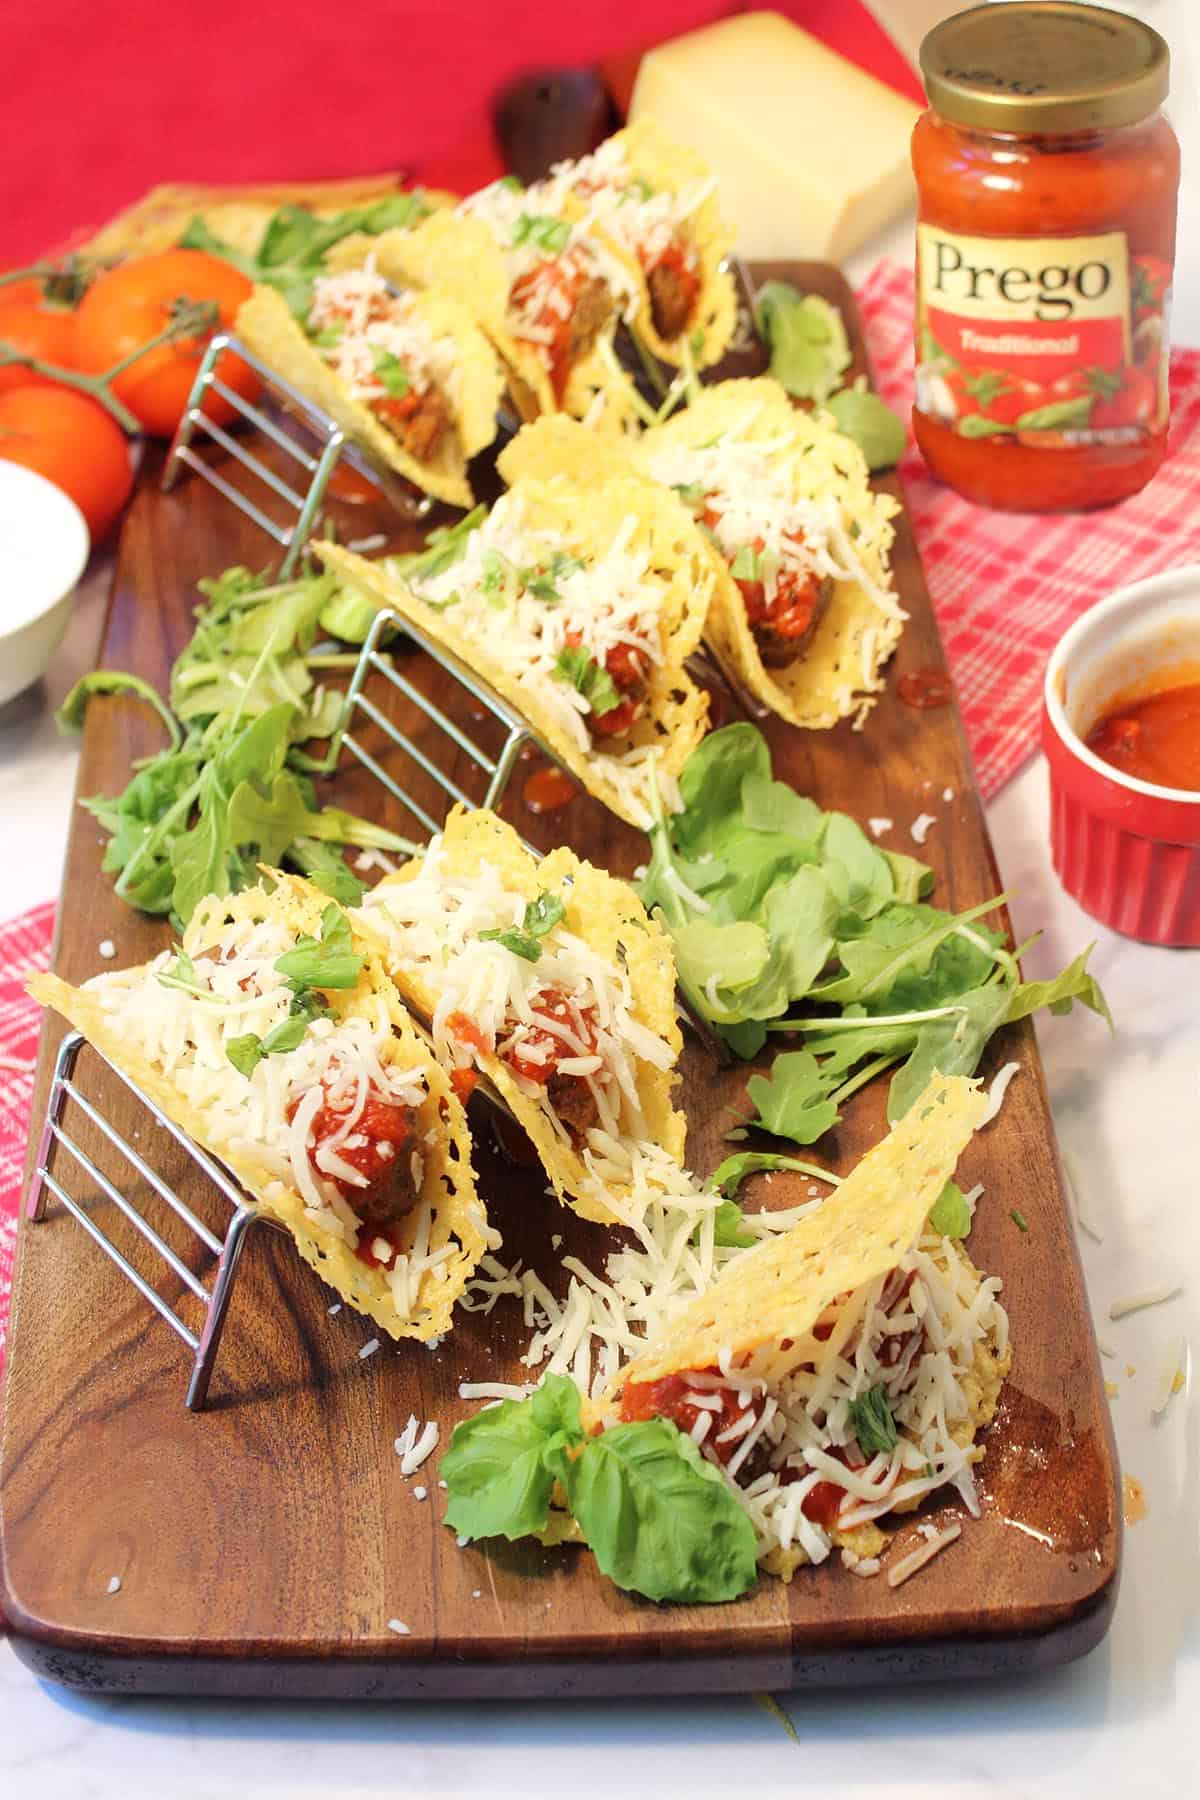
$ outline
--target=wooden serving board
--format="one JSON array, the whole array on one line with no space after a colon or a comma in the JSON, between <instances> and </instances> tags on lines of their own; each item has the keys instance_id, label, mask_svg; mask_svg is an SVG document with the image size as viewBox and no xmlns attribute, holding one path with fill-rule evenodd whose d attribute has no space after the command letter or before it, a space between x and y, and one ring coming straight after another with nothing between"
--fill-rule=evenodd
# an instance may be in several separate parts
<instances>
[{"instance_id":1,"label":"wooden serving board","mask_svg":"<svg viewBox=\"0 0 1200 1800\"><path fill-rule=\"evenodd\" d=\"M961 1180L986 1186L970 1248L979 1266L1003 1277L1016 1358L980 1472L985 1515L915 1579L895 1590L830 1563L721 1607L654 1606L615 1590L582 1551L499 1544L460 1548L443 1524L436 1456L406 1482L392 1443L411 1415L440 1422L442 1441L473 1406L458 1399L460 1380L527 1380L519 1359L528 1337L515 1302L463 1316L439 1349L404 1343L358 1358L372 1327L334 1299L278 1233L254 1232L239 1276L207 1413L184 1411L188 1352L62 1208L21 1229L0 1462L3 1603L19 1655L46 1677L95 1690L335 1697L564 1696L770 1690L868 1679L976 1675L1044 1667L1083 1653L1104 1635L1115 1602L1121 1533L1114 1446L1033 1031L1026 1022L998 1034L981 1073L1021 1064L1002 1111L964 1157ZM895 554L897 586L910 617L886 693L864 730L806 733L766 720L775 771L824 806L896 821L888 841L909 849L908 825L923 811L937 815L921 854L935 867L939 905L964 909L1001 890L957 710L915 710L897 700L896 677L945 664L908 521L900 517ZM190 632L195 580L235 562L262 565L266 540L195 477L168 497L144 480L122 537L102 660L160 683ZM564 1284L549 1238L600 1268L612 1238L548 1200L541 1171L500 1148L485 1106L471 1108L481 1190L514 1258ZM133 915L113 894L94 821L77 811L69 847L55 966L72 982L99 970L98 943L111 936L123 964L149 957L167 941L167 924ZM536 818L522 802L520 773L506 813L539 846L564 840L621 874L645 860L645 841L582 794L560 813ZM135 701L94 701L84 735L79 794L120 791L132 760L159 747L158 727ZM721 1069L691 1040L683 1064L691 1166L704 1175L727 1153L722 1134L751 1069ZM80 1081L194 1207L224 1228L226 1213L105 1068L84 1051ZM844 1170L885 1130L883 1082L859 1093L823 1155ZM197 1309L174 1275L148 1261L113 1205L95 1196L93 1214L189 1319ZM820 265L768 268L842 307L865 368L854 302L840 275ZM405 827L361 770L334 780L342 803ZM194 1267L208 1271L207 1257L125 1172L125 1188ZM781 1174L746 1197L789 1206L806 1194L806 1178ZM47 1019L33 1117L40 1122L61 1022ZM77 1113L71 1127L102 1168L117 1168L95 1130ZM445 676L409 647L404 668L444 696ZM375 530L376 513L345 508L342 540ZM934 1520L957 1515L957 1504L927 1509Z\"/></svg>"}]
</instances>

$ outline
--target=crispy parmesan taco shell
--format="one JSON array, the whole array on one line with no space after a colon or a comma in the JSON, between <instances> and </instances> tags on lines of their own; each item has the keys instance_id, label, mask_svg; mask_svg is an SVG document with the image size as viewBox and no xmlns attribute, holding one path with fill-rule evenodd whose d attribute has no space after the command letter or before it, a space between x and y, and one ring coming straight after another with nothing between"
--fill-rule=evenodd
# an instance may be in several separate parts
<instances>
[{"instance_id":1,"label":"crispy parmesan taco shell","mask_svg":"<svg viewBox=\"0 0 1200 1800\"><path fill-rule=\"evenodd\" d=\"M734 277L727 263L734 237L723 221L714 188L688 216L684 230L697 251L700 291L686 330L674 339L663 339L654 325L647 278L635 254L598 219L590 228L605 239L613 253L626 265L641 294L641 303L630 325L649 350L665 361L680 366L688 356L700 368L717 363L729 347L736 329L738 305ZM608 142L622 148L632 181L642 181L656 193L680 194L686 187L710 181L710 171L702 158L664 136L649 120L642 120L616 133ZM582 222L589 214L587 198L571 194L563 208L566 215Z\"/></svg>"},{"instance_id":2,"label":"crispy parmesan taco shell","mask_svg":"<svg viewBox=\"0 0 1200 1800\"><path fill-rule=\"evenodd\" d=\"M523 419L559 410L548 371L534 350L513 336L508 319L509 277L504 255L484 220L451 212L437 212L411 231L390 230L373 239L359 235L349 237L331 251L328 261L331 270L358 268L372 252L378 272L394 284L442 294L458 303L487 338L505 365L512 399Z\"/></svg>"},{"instance_id":3,"label":"crispy parmesan taco shell","mask_svg":"<svg viewBox=\"0 0 1200 1800\"><path fill-rule=\"evenodd\" d=\"M556 466L581 485L608 480L631 466L651 479L656 456L674 449L707 446L726 433L770 442L792 470L797 499L837 495L855 532L854 551L871 580L889 591L889 553L894 534L890 521L899 508L890 497L873 492L862 451L826 418L798 410L778 383L767 377L724 382L702 389L690 406L628 443L599 438L564 419L543 420L527 427L505 448L497 465L510 483ZM789 722L802 728L827 729L844 717L863 718L886 683L883 671L902 633L905 616L896 602L885 612L861 581L839 581L808 648L787 668L766 668L747 619L744 601L723 554L697 526L693 527L714 570L714 589L704 629L705 640L729 678Z\"/></svg>"},{"instance_id":4,"label":"crispy parmesan taco shell","mask_svg":"<svg viewBox=\"0 0 1200 1800\"><path fill-rule=\"evenodd\" d=\"M506 887L530 901L547 892L557 895L565 905L565 926L609 963L623 962L634 998L633 1016L667 1043L677 1059L683 1046L675 1009L675 969L669 938L627 885L561 847L539 862L528 852L513 829L490 812L453 809L442 836L441 864L449 876L471 878L486 864L498 871ZM501 1095L534 1144L558 1196L583 1217L601 1223L615 1223L614 1213L587 1190L595 1185L578 1152L540 1103L524 1093L507 1065L493 1053L478 1052L477 1065ZM637 1059L637 1092L649 1140L678 1160L682 1159L687 1124L671 1100L678 1076ZM393 959L386 962L393 982L416 1013L430 1020L438 1004L439 991L423 972L415 972ZM388 891L413 879L422 867L418 859L383 880L374 891L384 905ZM364 933L370 933L370 908L360 916ZM379 955L388 954L381 937Z\"/></svg>"},{"instance_id":5,"label":"crispy parmesan taco shell","mask_svg":"<svg viewBox=\"0 0 1200 1800\"><path fill-rule=\"evenodd\" d=\"M301 1255L347 1304L369 1317L393 1337L427 1340L444 1334L452 1324L452 1310L487 1246L486 1215L475 1188L469 1135L464 1112L445 1075L418 1034L365 935L355 931L355 948L367 956L357 988L325 995L337 1018L376 1017L382 1006L395 1034L385 1061L406 1067L422 1067L427 1095L417 1113L420 1130L434 1135L424 1154L419 1203L403 1218L401 1251L409 1249L425 1207L429 1207L429 1251L450 1245L451 1255L422 1277L411 1316L400 1313L384 1272L361 1261L345 1240L311 1218L298 1191L270 1175L251 1151L226 1144L208 1128L205 1115L186 1100L161 1063L132 1047L100 1000L104 990L133 984L144 977L144 967L103 974L85 988L75 988L48 973L31 977L28 991L44 1005L54 1007L178 1126L230 1169L258 1209L288 1229ZM260 888L200 902L183 938L184 949L193 959L218 940L229 921L245 924L277 911L297 937L317 933L328 900L300 878L272 872L275 888L270 894ZM245 1079L230 1064L230 1083Z\"/></svg>"},{"instance_id":6,"label":"crispy parmesan taco shell","mask_svg":"<svg viewBox=\"0 0 1200 1800\"><path fill-rule=\"evenodd\" d=\"M167 250L177 244L193 217L199 215L214 235L245 255L255 253L271 215L282 206L299 206L321 218L407 191L406 179L399 173L387 172L374 176L322 182L284 183L218 186L177 183L159 185L107 223L84 245L88 254L106 262ZM442 209L456 203L453 194L424 190L429 205Z\"/></svg>"},{"instance_id":7,"label":"crispy parmesan taco shell","mask_svg":"<svg viewBox=\"0 0 1200 1800\"><path fill-rule=\"evenodd\" d=\"M421 292L412 296L413 313L434 338L447 337L455 342L457 391L447 395L455 421L430 461L419 461L351 392L310 343L281 295L273 288L258 285L237 314L236 332L253 352L333 418L353 440L371 456L435 498L465 509L473 503L466 461L493 440L497 428L496 413L505 383L494 353L465 310L443 294Z\"/></svg>"},{"instance_id":8,"label":"crispy parmesan taco shell","mask_svg":"<svg viewBox=\"0 0 1200 1800\"><path fill-rule=\"evenodd\" d=\"M657 748L664 773L676 778L707 727L708 695L691 681L683 666L700 639L717 572L690 517L675 496L634 476L617 477L597 489L556 473L553 458L531 461L520 491L529 528L560 538L564 549L586 561L602 557L631 514L638 521L633 545L647 550L665 589L660 615L664 659L653 668L647 686L647 707L622 743L631 751ZM649 818L618 784L613 772L621 758L598 749L581 750L535 692L454 623L453 608L443 612L428 606L382 563L369 561L323 541L315 547L324 564L359 586L443 643L503 695L526 719L553 755L585 788L627 822L644 829Z\"/></svg>"},{"instance_id":9,"label":"crispy parmesan taco shell","mask_svg":"<svg viewBox=\"0 0 1200 1800\"><path fill-rule=\"evenodd\" d=\"M833 1195L786 1233L737 1259L708 1291L682 1309L668 1334L622 1368L595 1406L595 1417L608 1418L625 1383L653 1381L664 1375L718 1366L723 1355L747 1372L771 1383L814 1355L809 1336L825 1309L835 1300L886 1274L919 1242L926 1219L985 1112L987 1101L978 1084L965 1078L935 1075L910 1109L860 1162Z\"/></svg>"},{"instance_id":10,"label":"crispy parmesan taco shell","mask_svg":"<svg viewBox=\"0 0 1200 1800\"><path fill-rule=\"evenodd\" d=\"M839 581L808 648L787 668L765 667L747 620L743 598L722 554L711 546L718 577L705 635L715 656L730 675L785 720L803 728L826 729L845 717L863 718L884 686L883 670L901 636L905 616L897 603L885 612L860 581ZM859 447L841 433L827 417L800 411L777 382L767 377L719 383L701 391L692 405L644 435L633 452L638 465L648 471L657 452L679 446L699 446L732 431L769 440L788 463L796 497L818 499L832 492L840 498L850 523L857 528L854 550L869 578L881 587L889 586L889 553L894 534L890 520L899 509L895 500L872 491L867 465Z\"/></svg>"}]
</instances>

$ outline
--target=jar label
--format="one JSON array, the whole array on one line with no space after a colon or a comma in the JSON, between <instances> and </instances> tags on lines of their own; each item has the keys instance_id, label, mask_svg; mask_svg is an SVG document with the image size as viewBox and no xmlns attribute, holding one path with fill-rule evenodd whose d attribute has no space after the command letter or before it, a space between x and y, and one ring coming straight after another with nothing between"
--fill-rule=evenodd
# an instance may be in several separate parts
<instances>
[{"instance_id":1,"label":"jar label","mask_svg":"<svg viewBox=\"0 0 1200 1800\"><path fill-rule=\"evenodd\" d=\"M919 409L971 439L1001 437L1044 448L1132 442L1161 427L1167 417L1167 305L1171 268L1161 257L1130 254L1125 232L1071 238L1013 239L965 236L923 222L918 225L916 402Z\"/></svg>"}]
</instances>

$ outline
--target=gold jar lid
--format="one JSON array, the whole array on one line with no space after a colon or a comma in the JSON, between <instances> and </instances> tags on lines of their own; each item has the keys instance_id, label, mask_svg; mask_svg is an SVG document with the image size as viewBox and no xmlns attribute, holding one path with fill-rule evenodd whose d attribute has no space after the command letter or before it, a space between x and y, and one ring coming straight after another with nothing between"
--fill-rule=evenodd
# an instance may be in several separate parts
<instances>
[{"instance_id":1,"label":"gold jar lid","mask_svg":"<svg viewBox=\"0 0 1200 1800\"><path fill-rule=\"evenodd\" d=\"M1052 134L1130 125L1154 113L1168 95L1170 50L1160 34L1137 19L1103 7L1060 0L1009 0L1008 4L977 6L948 18L925 37L920 50L920 65L929 102L940 115L954 122L997 131Z\"/></svg>"}]
</instances>

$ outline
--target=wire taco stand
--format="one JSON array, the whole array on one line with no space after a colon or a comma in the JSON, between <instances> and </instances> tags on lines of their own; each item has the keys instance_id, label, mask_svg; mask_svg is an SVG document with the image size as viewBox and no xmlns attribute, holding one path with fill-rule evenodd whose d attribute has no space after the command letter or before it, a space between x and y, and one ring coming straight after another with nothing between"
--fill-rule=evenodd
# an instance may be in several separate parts
<instances>
[{"instance_id":1,"label":"wire taco stand","mask_svg":"<svg viewBox=\"0 0 1200 1800\"><path fill-rule=\"evenodd\" d=\"M278 579L288 580L321 515L331 479L340 460L380 489L403 519L424 519L432 511L433 501L366 456L331 416L263 362L233 333L221 332L209 341L168 455L161 483L164 493L174 489L186 469L200 477L270 537L284 552ZM292 481L285 478L203 409L208 394L219 396L244 424L261 434L299 468ZM288 523L275 520L199 453L197 439L214 442L283 504ZM296 429L291 431L261 406L245 398L220 378L219 361L229 353L249 365Z\"/></svg>"}]
</instances>

